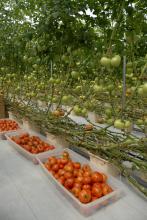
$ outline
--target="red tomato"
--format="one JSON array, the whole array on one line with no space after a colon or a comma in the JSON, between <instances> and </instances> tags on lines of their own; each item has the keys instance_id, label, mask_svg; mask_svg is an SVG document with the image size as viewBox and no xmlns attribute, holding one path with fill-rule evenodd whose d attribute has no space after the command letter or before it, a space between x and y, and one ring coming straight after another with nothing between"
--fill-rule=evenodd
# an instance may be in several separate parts
<instances>
[{"instance_id":1,"label":"red tomato","mask_svg":"<svg viewBox=\"0 0 147 220\"><path fill-rule=\"evenodd\" d=\"M102 197L103 193L101 187L93 186L95 187L92 187L91 193L92 191L92 196L94 196L98 198Z\"/></svg>"},{"instance_id":2,"label":"red tomato","mask_svg":"<svg viewBox=\"0 0 147 220\"><path fill-rule=\"evenodd\" d=\"M67 172L65 171L64 175L65 179L71 178L73 175L71 172Z\"/></svg>"},{"instance_id":3,"label":"red tomato","mask_svg":"<svg viewBox=\"0 0 147 220\"><path fill-rule=\"evenodd\" d=\"M62 176L58 178L58 180L63 186L65 182L65 180L64 176Z\"/></svg>"},{"instance_id":4,"label":"red tomato","mask_svg":"<svg viewBox=\"0 0 147 220\"><path fill-rule=\"evenodd\" d=\"M55 157L51 157L48 159L51 165L53 165L57 163L57 159Z\"/></svg>"},{"instance_id":5,"label":"red tomato","mask_svg":"<svg viewBox=\"0 0 147 220\"><path fill-rule=\"evenodd\" d=\"M74 186L74 187L82 189L80 188L82 188L82 184L77 182L77 184L75 181Z\"/></svg>"},{"instance_id":6,"label":"red tomato","mask_svg":"<svg viewBox=\"0 0 147 220\"><path fill-rule=\"evenodd\" d=\"M107 175L103 173L101 173L101 174L103 178L103 182L106 182L107 180Z\"/></svg>"},{"instance_id":7,"label":"red tomato","mask_svg":"<svg viewBox=\"0 0 147 220\"><path fill-rule=\"evenodd\" d=\"M96 171L92 173L91 178L93 183L99 182L103 182L103 176L98 172Z\"/></svg>"},{"instance_id":8,"label":"red tomato","mask_svg":"<svg viewBox=\"0 0 147 220\"><path fill-rule=\"evenodd\" d=\"M59 177L58 173L55 173L54 175L55 179L59 179Z\"/></svg>"},{"instance_id":9,"label":"red tomato","mask_svg":"<svg viewBox=\"0 0 147 220\"><path fill-rule=\"evenodd\" d=\"M105 195L106 195L112 192L113 191L111 187L107 184L103 184L102 192L104 196Z\"/></svg>"},{"instance_id":10,"label":"red tomato","mask_svg":"<svg viewBox=\"0 0 147 220\"><path fill-rule=\"evenodd\" d=\"M84 184L83 183L83 178L84 177L80 176L76 178L75 177L75 182L78 183Z\"/></svg>"},{"instance_id":11,"label":"red tomato","mask_svg":"<svg viewBox=\"0 0 147 220\"><path fill-rule=\"evenodd\" d=\"M93 183L92 187L97 187L102 189L102 185L104 184L101 183Z\"/></svg>"},{"instance_id":12,"label":"red tomato","mask_svg":"<svg viewBox=\"0 0 147 220\"><path fill-rule=\"evenodd\" d=\"M60 163L64 165L68 163L68 159L64 158L61 158L60 162L62 162Z\"/></svg>"},{"instance_id":13,"label":"red tomato","mask_svg":"<svg viewBox=\"0 0 147 220\"><path fill-rule=\"evenodd\" d=\"M78 177L78 169L74 169L73 174L74 177Z\"/></svg>"},{"instance_id":14,"label":"red tomato","mask_svg":"<svg viewBox=\"0 0 147 220\"><path fill-rule=\"evenodd\" d=\"M79 192L80 194L81 189L77 187L73 187L72 190L72 192L75 196L76 197L78 198L79 196Z\"/></svg>"},{"instance_id":15,"label":"red tomato","mask_svg":"<svg viewBox=\"0 0 147 220\"><path fill-rule=\"evenodd\" d=\"M90 176L86 176L84 177L83 178L83 184L90 184L91 182L91 177Z\"/></svg>"},{"instance_id":16,"label":"red tomato","mask_svg":"<svg viewBox=\"0 0 147 220\"><path fill-rule=\"evenodd\" d=\"M82 167L82 169L84 172L87 171L91 172L91 168L88 164L84 164Z\"/></svg>"},{"instance_id":17,"label":"red tomato","mask_svg":"<svg viewBox=\"0 0 147 220\"><path fill-rule=\"evenodd\" d=\"M83 174L84 177L91 176L91 172L89 171L85 171Z\"/></svg>"},{"instance_id":18,"label":"red tomato","mask_svg":"<svg viewBox=\"0 0 147 220\"><path fill-rule=\"evenodd\" d=\"M73 163L74 168L76 169L80 169L81 168L81 164L78 162L74 162L76 163Z\"/></svg>"},{"instance_id":19,"label":"red tomato","mask_svg":"<svg viewBox=\"0 0 147 220\"><path fill-rule=\"evenodd\" d=\"M74 183L74 179L72 178L70 178L66 180L64 184L64 185L67 189L71 189L72 188Z\"/></svg>"},{"instance_id":20,"label":"red tomato","mask_svg":"<svg viewBox=\"0 0 147 220\"><path fill-rule=\"evenodd\" d=\"M68 172L73 172L73 170L74 170L72 165L68 164L67 163L64 167L64 170Z\"/></svg>"},{"instance_id":21,"label":"red tomato","mask_svg":"<svg viewBox=\"0 0 147 220\"><path fill-rule=\"evenodd\" d=\"M58 164L54 164L52 167L52 170L56 172L59 170L59 165Z\"/></svg>"},{"instance_id":22,"label":"red tomato","mask_svg":"<svg viewBox=\"0 0 147 220\"><path fill-rule=\"evenodd\" d=\"M59 168L62 169L64 168L64 165L63 164L59 164Z\"/></svg>"},{"instance_id":23,"label":"red tomato","mask_svg":"<svg viewBox=\"0 0 147 220\"><path fill-rule=\"evenodd\" d=\"M59 176L64 176L65 172L63 169L59 169L58 172ZM59 166L60 166L60 165L59 164Z\"/></svg>"},{"instance_id":24,"label":"red tomato","mask_svg":"<svg viewBox=\"0 0 147 220\"><path fill-rule=\"evenodd\" d=\"M87 184L86 184L82 186L82 189L89 190L91 190L91 185Z\"/></svg>"},{"instance_id":25,"label":"red tomato","mask_svg":"<svg viewBox=\"0 0 147 220\"><path fill-rule=\"evenodd\" d=\"M82 169L79 169L78 176L83 176L83 172L84 173Z\"/></svg>"},{"instance_id":26,"label":"red tomato","mask_svg":"<svg viewBox=\"0 0 147 220\"><path fill-rule=\"evenodd\" d=\"M81 190L79 194L79 198L80 202L81 202L85 204L90 202L92 198L91 193L89 190Z\"/></svg>"}]
</instances>

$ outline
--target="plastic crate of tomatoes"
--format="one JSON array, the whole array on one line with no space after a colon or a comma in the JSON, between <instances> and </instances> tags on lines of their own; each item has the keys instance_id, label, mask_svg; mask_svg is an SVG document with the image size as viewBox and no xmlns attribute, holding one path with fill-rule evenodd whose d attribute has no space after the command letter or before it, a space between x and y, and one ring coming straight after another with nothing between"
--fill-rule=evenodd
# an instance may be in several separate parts
<instances>
[{"instance_id":1,"label":"plastic crate of tomatoes","mask_svg":"<svg viewBox=\"0 0 147 220\"><path fill-rule=\"evenodd\" d=\"M52 151L56 149L56 147L48 143L47 139L43 136L35 132L31 131L19 130L20 131L10 132L5 135L9 143L19 152L29 159L34 161L35 163L36 161L36 155L39 155L44 153L48 151Z\"/></svg>"},{"instance_id":2,"label":"plastic crate of tomatoes","mask_svg":"<svg viewBox=\"0 0 147 220\"><path fill-rule=\"evenodd\" d=\"M63 150L58 150L51 154L45 153L47 154L37 156L37 160L51 181L62 194L71 202L73 206L77 208L83 215L88 216L90 215L98 209L111 203L115 201L122 195L122 191L120 190L121 182L115 178L106 174L98 169L85 158L80 155L69 149Z\"/></svg>"},{"instance_id":3,"label":"plastic crate of tomatoes","mask_svg":"<svg viewBox=\"0 0 147 220\"><path fill-rule=\"evenodd\" d=\"M19 129L20 128L18 123L14 120L10 119L0 119L0 138L2 138L3 139L5 134L8 132L13 131L15 131Z\"/></svg>"}]
</instances>

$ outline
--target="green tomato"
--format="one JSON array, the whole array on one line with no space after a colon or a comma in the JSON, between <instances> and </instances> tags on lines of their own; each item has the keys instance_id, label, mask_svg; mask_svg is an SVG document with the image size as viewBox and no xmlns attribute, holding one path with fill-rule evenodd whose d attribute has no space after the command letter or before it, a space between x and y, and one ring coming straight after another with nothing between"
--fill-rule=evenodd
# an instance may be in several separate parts
<instances>
[{"instance_id":1,"label":"green tomato","mask_svg":"<svg viewBox=\"0 0 147 220\"><path fill-rule=\"evenodd\" d=\"M27 61L28 57L26 56L24 56L23 59L25 61Z\"/></svg>"},{"instance_id":2,"label":"green tomato","mask_svg":"<svg viewBox=\"0 0 147 220\"><path fill-rule=\"evenodd\" d=\"M140 96L143 96L144 94L144 92L142 87L140 87L140 89L139 87L137 91Z\"/></svg>"},{"instance_id":3,"label":"green tomato","mask_svg":"<svg viewBox=\"0 0 147 220\"><path fill-rule=\"evenodd\" d=\"M105 113L107 116L111 116L112 112L112 109L111 108L107 108L105 109Z\"/></svg>"},{"instance_id":4,"label":"green tomato","mask_svg":"<svg viewBox=\"0 0 147 220\"><path fill-rule=\"evenodd\" d=\"M101 65L105 67L110 67L111 61L112 60L106 57L102 57L100 61Z\"/></svg>"},{"instance_id":5,"label":"green tomato","mask_svg":"<svg viewBox=\"0 0 147 220\"><path fill-rule=\"evenodd\" d=\"M129 67L129 69L128 67L126 72L128 73L126 74L132 74L133 73L133 69Z\"/></svg>"},{"instance_id":6,"label":"green tomato","mask_svg":"<svg viewBox=\"0 0 147 220\"><path fill-rule=\"evenodd\" d=\"M35 63L33 66L34 69L37 69L38 67L37 63L36 65Z\"/></svg>"},{"instance_id":7,"label":"green tomato","mask_svg":"<svg viewBox=\"0 0 147 220\"><path fill-rule=\"evenodd\" d=\"M111 83L110 85L107 86L107 90L110 91L112 91L114 87Z\"/></svg>"},{"instance_id":8,"label":"green tomato","mask_svg":"<svg viewBox=\"0 0 147 220\"><path fill-rule=\"evenodd\" d=\"M55 83L55 80L52 76L49 80L50 83Z\"/></svg>"},{"instance_id":9,"label":"green tomato","mask_svg":"<svg viewBox=\"0 0 147 220\"><path fill-rule=\"evenodd\" d=\"M81 108L77 105L75 105L73 109L73 110L75 113L76 114L80 114L81 112Z\"/></svg>"},{"instance_id":10,"label":"green tomato","mask_svg":"<svg viewBox=\"0 0 147 220\"><path fill-rule=\"evenodd\" d=\"M142 119L138 119L136 122L137 125L143 125L143 120Z\"/></svg>"},{"instance_id":11,"label":"green tomato","mask_svg":"<svg viewBox=\"0 0 147 220\"><path fill-rule=\"evenodd\" d=\"M62 101L65 103L67 103L71 101L72 100L72 96L70 95L65 95L62 97Z\"/></svg>"},{"instance_id":12,"label":"green tomato","mask_svg":"<svg viewBox=\"0 0 147 220\"><path fill-rule=\"evenodd\" d=\"M121 61L121 57L119 55L115 55L111 60L111 65L114 67L118 67L120 65Z\"/></svg>"},{"instance_id":13,"label":"green tomato","mask_svg":"<svg viewBox=\"0 0 147 220\"><path fill-rule=\"evenodd\" d=\"M99 85L96 85L96 83L93 87L94 92L97 93L101 93L103 91L103 87Z\"/></svg>"},{"instance_id":14,"label":"green tomato","mask_svg":"<svg viewBox=\"0 0 147 220\"><path fill-rule=\"evenodd\" d=\"M115 119L111 118L107 120L106 123L110 125L113 124L114 120Z\"/></svg>"},{"instance_id":15,"label":"green tomato","mask_svg":"<svg viewBox=\"0 0 147 220\"><path fill-rule=\"evenodd\" d=\"M146 94L147 92L147 83L146 83L142 85L143 92Z\"/></svg>"},{"instance_id":16,"label":"green tomato","mask_svg":"<svg viewBox=\"0 0 147 220\"><path fill-rule=\"evenodd\" d=\"M76 79L80 76L79 72L75 71L72 71L71 74L72 77Z\"/></svg>"},{"instance_id":17,"label":"green tomato","mask_svg":"<svg viewBox=\"0 0 147 220\"><path fill-rule=\"evenodd\" d=\"M66 64L67 62L68 64L69 60L68 56L64 55L61 57L62 61L64 61Z\"/></svg>"},{"instance_id":18,"label":"green tomato","mask_svg":"<svg viewBox=\"0 0 147 220\"><path fill-rule=\"evenodd\" d=\"M61 80L60 79L56 79L55 82L56 84L60 84Z\"/></svg>"},{"instance_id":19,"label":"green tomato","mask_svg":"<svg viewBox=\"0 0 147 220\"><path fill-rule=\"evenodd\" d=\"M88 115L87 114L87 110L88 109L84 108L81 110L81 114L84 116Z\"/></svg>"},{"instance_id":20,"label":"green tomato","mask_svg":"<svg viewBox=\"0 0 147 220\"><path fill-rule=\"evenodd\" d=\"M132 68L133 64L132 66L132 62L128 62L126 66L128 67L126 68Z\"/></svg>"},{"instance_id":21,"label":"green tomato","mask_svg":"<svg viewBox=\"0 0 147 220\"><path fill-rule=\"evenodd\" d=\"M126 120L124 126L126 128L130 128L132 124L130 121Z\"/></svg>"},{"instance_id":22,"label":"green tomato","mask_svg":"<svg viewBox=\"0 0 147 220\"><path fill-rule=\"evenodd\" d=\"M126 144L131 144L135 142L131 139L129 138L128 138L123 142Z\"/></svg>"},{"instance_id":23,"label":"green tomato","mask_svg":"<svg viewBox=\"0 0 147 220\"><path fill-rule=\"evenodd\" d=\"M57 97L53 97L52 100L53 103L57 103L58 99Z\"/></svg>"},{"instance_id":24,"label":"green tomato","mask_svg":"<svg viewBox=\"0 0 147 220\"><path fill-rule=\"evenodd\" d=\"M5 70L5 68L3 67L1 67L1 71L4 72Z\"/></svg>"},{"instance_id":25,"label":"green tomato","mask_svg":"<svg viewBox=\"0 0 147 220\"><path fill-rule=\"evenodd\" d=\"M125 125L124 122L123 123L121 119L118 119L114 121L114 127L118 129L123 129Z\"/></svg>"},{"instance_id":26,"label":"green tomato","mask_svg":"<svg viewBox=\"0 0 147 220\"><path fill-rule=\"evenodd\" d=\"M77 92L80 92L82 88L82 86L76 86L74 90Z\"/></svg>"}]
</instances>

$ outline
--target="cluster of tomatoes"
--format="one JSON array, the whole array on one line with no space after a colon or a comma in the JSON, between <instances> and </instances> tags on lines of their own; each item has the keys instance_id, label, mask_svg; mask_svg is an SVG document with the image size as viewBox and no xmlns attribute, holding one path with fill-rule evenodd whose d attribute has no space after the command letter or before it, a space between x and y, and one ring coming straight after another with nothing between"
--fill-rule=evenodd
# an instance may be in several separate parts
<instances>
[{"instance_id":1,"label":"cluster of tomatoes","mask_svg":"<svg viewBox=\"0 0 147 220\"><path fill-rule=\"evenodd\" d=\"M24 148L26 150L33 154L37 154L43 152L55 149L55 147L46 143L40 139L40 138L36 136L32 136L27 133L24 133L18 136L12 136L11 139L13 141L17 144Z\"/></svg>"},{"instance_id":2,"label":"cluster of tomatoes","mask_svg":"<svg viewBox=\"0 0 147 220\"><path fill-rule=\"evenodd\" d=\"M19 127L17 123L15 121L11 120L7 119L9 120L4 119L2 120L0 120L0 132L6 131L17 130Z\"/></svg>"},{"instance_id":3,"label":"cluster of tomatoes","mask_svg":"<svg viewBox=\"0 0 147 220\"><path fill-rule=\"evenodd\" d=\"M87 164L82 165L78 162L75 162L71 160L68 152L64 151L61 158L58 158L53 156L49 157L47 161L43 164L50 173L68 190L77 198L79 199L79 201L85 204L93 201L112 192L113 191L111 187L107 184L107 177L104 173L100 173L96 171L93 171L89 165Z\"/></svg>"}]
</instances>

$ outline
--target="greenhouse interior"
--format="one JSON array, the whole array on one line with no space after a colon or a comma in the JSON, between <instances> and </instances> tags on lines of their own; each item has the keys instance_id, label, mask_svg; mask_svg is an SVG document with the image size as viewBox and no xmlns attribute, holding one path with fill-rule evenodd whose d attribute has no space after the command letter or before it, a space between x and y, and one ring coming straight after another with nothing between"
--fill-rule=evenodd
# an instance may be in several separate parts
<instances>
[{"instance_id":1,"label":"greenhouse interior","mask_svg":"<svg viewBox=\"0 0 147 220\"><path fill-rule=\"evenodd\" d=\"M70 220L98 220L147 220L147 0L96 0L0 0L0 7L0 199L0 220Z\"/></svg>"}]
</instances>

